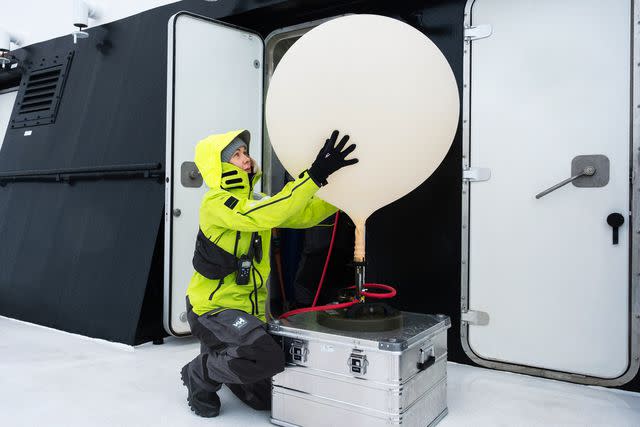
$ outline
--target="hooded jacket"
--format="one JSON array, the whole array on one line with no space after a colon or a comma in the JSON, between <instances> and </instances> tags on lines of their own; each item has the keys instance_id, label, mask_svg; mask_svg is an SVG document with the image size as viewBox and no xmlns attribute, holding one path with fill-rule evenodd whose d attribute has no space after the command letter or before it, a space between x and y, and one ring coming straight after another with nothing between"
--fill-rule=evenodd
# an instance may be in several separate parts
<instances>
[{"instance_id":1,"label":"hooded jacket","mask_svg":"<svg viewBox=\"0 0 640 427\"><path fill-rule=\"evenodd\" d=\"M248 254L253 232L257 232L262 240L262 257L260 261L253 259L248 285L237 285L235 271L220 279L209 279L194 271L187 290L187 295L195 313L201 315L213 310L230 309L242 310L265 321L265 304L267 297L267 282L270 271L271 228L307 228L315 225L337 211L336 207L314 196L319 188L306 171L302 172L297 179L289 183L278 193L270 197L263 194L254 193L253 188L262 175L255 165L252 175L232 164L221 161L221 152L233 139L239 136L249 145L249 131L237 130L222 134L211 135L198 143L195 152L195 162L209 190L202 199L199 214L199 226L205 237L225 251L238 257Z\"/></svg>"}]
</instances>

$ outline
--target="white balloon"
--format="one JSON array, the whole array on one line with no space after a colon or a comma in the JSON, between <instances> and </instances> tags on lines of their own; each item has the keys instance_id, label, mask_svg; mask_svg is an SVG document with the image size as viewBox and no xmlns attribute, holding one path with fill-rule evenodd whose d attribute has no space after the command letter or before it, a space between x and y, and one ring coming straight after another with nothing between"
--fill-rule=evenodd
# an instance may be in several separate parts
<instances>
[{"instance_id":1,"label":"white balloon","mask_svg":"<svg viewBox=\"0 0 640 427\"><path fill-rule=\"evenodd\" d=\"M287 51L272 76L266 101L266 122L270 140L281 162L293 176L310 166L321 147L334 129L349 135L358 148L348 158L359 157L359 163L341 169L328 178L328 185L320 189L318 195L343 210L358 224L362 224L371 213L408 193L427 179L435 170L448 152L457 129L459 110L459 97L456 81L448 62L438 48L422 33L401 21L377 15L351 15L329 21L306 33Z\"/></svg>"}]
</instances>

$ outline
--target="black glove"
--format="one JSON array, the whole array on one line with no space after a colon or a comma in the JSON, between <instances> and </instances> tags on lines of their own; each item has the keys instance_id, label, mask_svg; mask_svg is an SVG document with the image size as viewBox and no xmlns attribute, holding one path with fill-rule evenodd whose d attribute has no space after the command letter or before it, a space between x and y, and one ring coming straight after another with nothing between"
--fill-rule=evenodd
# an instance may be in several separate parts
<instances>
[{"instance_id":1,"label":"black glove","mask_svg":"<svg viewBox=\"0 0 640 427\"><path fill-rule=\"evenodd\" d=\"M344 147L349 139L348 135L343 136L338 144L335 145L339 132L335 129L330 138L326 140L325 144L318 154L312 165L308 171L309 175L318 186L326 185L328 176L345 166L349 166L358 162L358 158L345 160L347 156L356 149L356 144L351 144L345 150Z\"/></svg>"}]
</instances>

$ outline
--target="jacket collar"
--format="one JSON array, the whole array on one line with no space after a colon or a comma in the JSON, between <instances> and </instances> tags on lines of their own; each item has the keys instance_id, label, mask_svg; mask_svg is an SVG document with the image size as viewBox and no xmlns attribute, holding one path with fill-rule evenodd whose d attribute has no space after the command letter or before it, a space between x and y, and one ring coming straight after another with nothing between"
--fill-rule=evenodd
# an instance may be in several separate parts
<instances>
[{"instance_id":1,"label":"jacket collar","mask_svg":"<svg viewBox=\"0 0 640 427\"><path fill-rule=\"evenodd\" d=\"M257 165L254 165L254 172L250 173L245 172L244 170L230 163L221 162L221 182L220 187L224 190L250 198L253 189L263 174Z\"/></svg>"}]
</instances>

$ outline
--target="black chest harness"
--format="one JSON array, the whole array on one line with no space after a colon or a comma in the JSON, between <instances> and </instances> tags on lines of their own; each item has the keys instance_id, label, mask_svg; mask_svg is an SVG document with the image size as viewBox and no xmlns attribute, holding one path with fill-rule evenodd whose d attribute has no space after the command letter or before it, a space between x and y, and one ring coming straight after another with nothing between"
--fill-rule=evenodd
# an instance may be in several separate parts
<instances>
[{"instance_id":1,"label":"black chest harness","mask_svg":"<svg viewBox=\"0 0 640 427\"><path fill-rule=\"evenodd\" d=\"M214 280L221 279L236 271L236 283L239 285L245 285L249 283L249 278L252 264L254 259L258 264L262 258L262 245L261 236L256 232L251 233L251 243L246 255L236 256L238 243L241 236L241 231L236 231L236 241L233 255L220 247L205 236L201 229L199 231L196 240L194 255L192 263L196 271L203 276L209 279Z\"/></svg>"}]
</instances>

